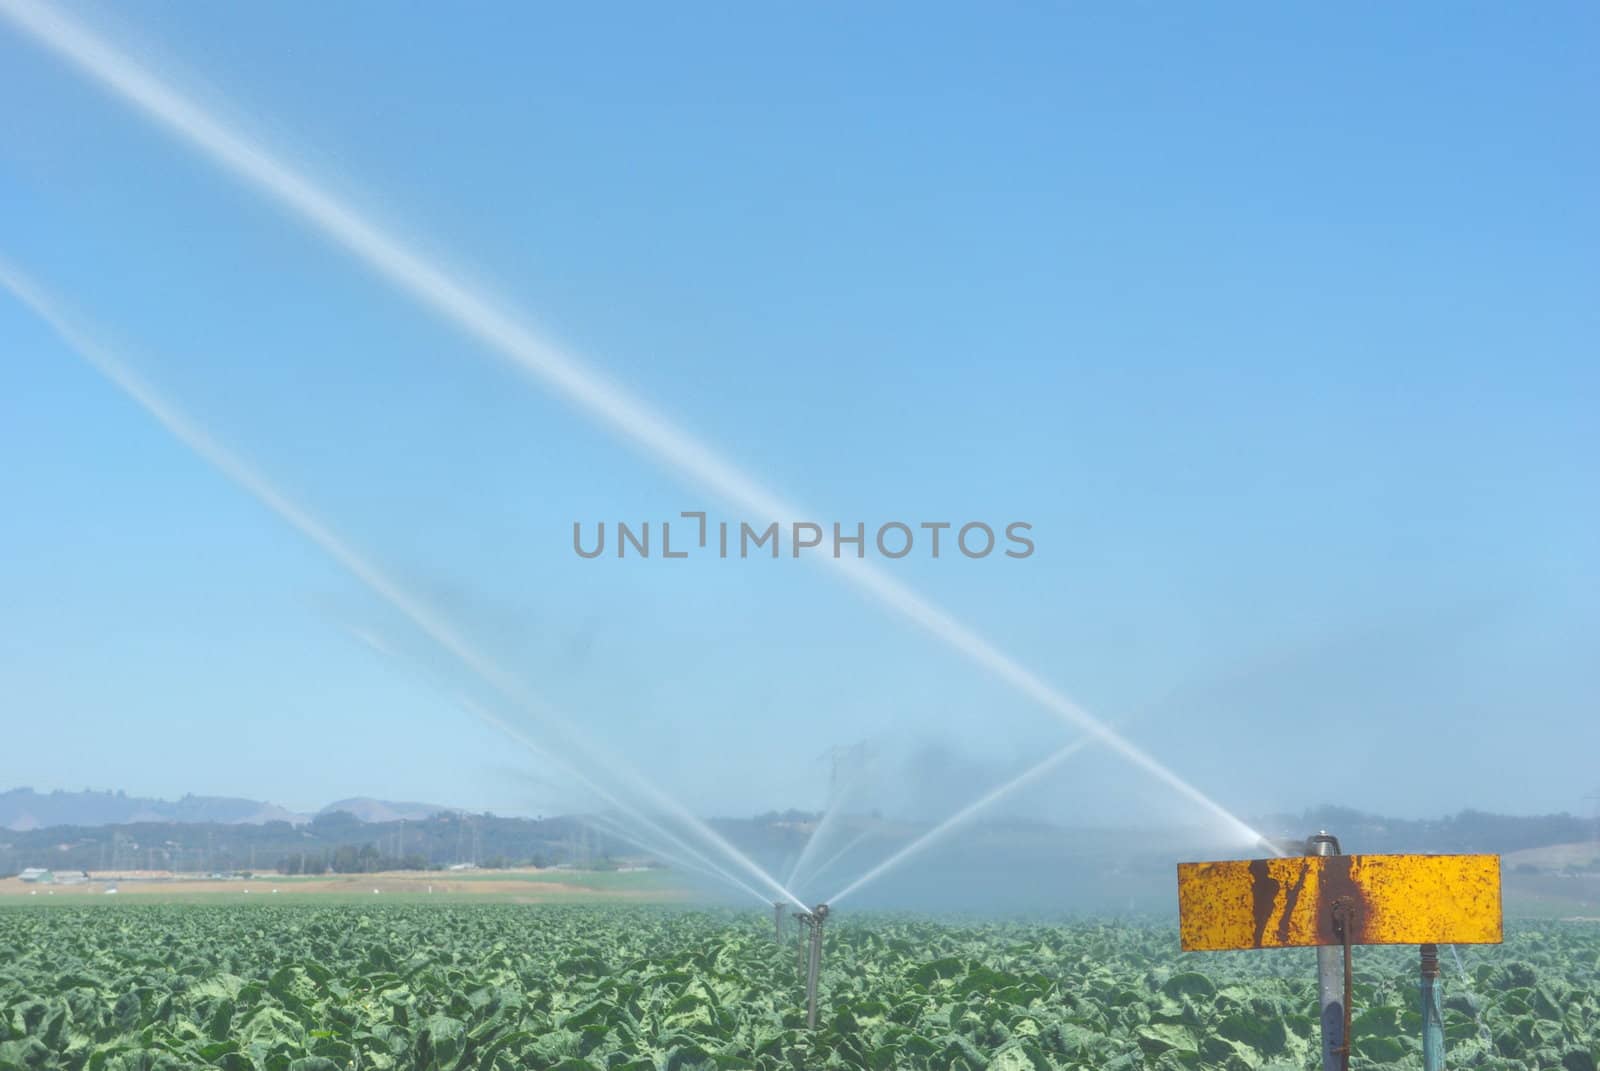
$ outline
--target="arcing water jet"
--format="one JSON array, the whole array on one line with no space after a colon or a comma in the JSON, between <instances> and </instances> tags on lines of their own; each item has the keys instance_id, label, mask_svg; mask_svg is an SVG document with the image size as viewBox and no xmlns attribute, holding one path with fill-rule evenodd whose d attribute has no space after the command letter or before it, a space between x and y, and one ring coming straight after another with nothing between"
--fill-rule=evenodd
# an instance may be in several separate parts
<instances>
[{"instance_id":1,"label":"arcing water jet","mask_svg":"<svg viewBox=\"0 0 1600 1071\"><path fill-rule=\"evenodd\" d=\"M709 446L642 401L616 387L476 291L265 148L228 127L196 103L60 11L32 0L0 0L0 15L121 99L339 246L380 277L520 371L533 378L690 483L761 519L783 523L815 514L792 506ZM954 617L878 567L853 557L818 558L889 610L1070 725L1098 739L1111 750L1251 840L1261 836L1231 812Z\"/></svg>"},{"instance_id":2,"label":"arcing water jet","mask_svg":"<svg viewBox=\"0 0 1600 1071\"><path fill-rule=\"evenodd\" d=\"M983 810L1042 777L1064 761L1096 741L1094 737L1083 737L1059 749L1043 760L975 800L914 840L850 883L827 901L835 906L843 899L931 846Z\"/></svg>"},{"instance_id":3,"label":"arcing water jet","mask_svg":"<svg viewBox=\"0 0 1600 1071\"><path fill-rule=\"evenodd\" d=\"M630 831L618 824L590 815L582 820L591 827L653 853L685 869L731 885L763 902L767 902L765 895L748 884L707 860L701 853L692 852L701 861L697 862L664 848L659 844ZM680 847L692 851L679 840Z\"/></svg>"},{"instance_id":4,"label":"arcing water jet","mask_svg":"<svg viewBox=\"0 0 1600 1071\"><path fill-rule=\"evenodd\" d=\"M837 863L844 858L854 849L878 832L875 828L869 826L854 837L838 850L821 863L813 870L803 875L806 882L818 880ZM793 888L801 888L805 882L795 882L787 883Z\"/></svg>"},{"instance_id":5,"label":"arcing water jet","mask_svg":"<svg viewBox=\"0 0 1600 1071\"><path fill-rule=\"evenodd\" d=\"M621 814L646 831L651 840L647 841L620 826L616 827L613 834L648 851L655 852L690 870L729 884L764 901L766 896L735 876L670 830L616 796L560 755L549 751L525 738L519 738L519 742L545 764L565 771L589 790L616 807ZM369 631L341 622L341 626L360 642L390 660L397 662L405 661L390 644ZM456 702L464 711L492 726L516 736L497 716L469 697L457 694ZM433 686L448 694L452 690L424 667L419 667L422 676ZM662 845L671 844L680 855ZM4 279L3 266L0 266L0 282ZM599 820L590 818L591 825Z\"/></svg>"},{"instance_id":6,"label":"arcing water jet","mask_svg":"<svg viewBox=\"0 0 1600 1071\"><path fill-rule=\"evenodd\" d=\"M634 788L768 887L803 908L805 904L698 817L617 758L603 755L571 725L533 696L517 678L483 654L417 596L372 563L323 522L285 495L236 455L211 438L193 420L147 386L125 366L71 325L29 280L0 260L0 283L44 321L87 363L113 383L182 443L310 540L363 584L407 618L485 684L559 734L567 746L586 757L591 765L626 775ZM478 708L482 717L523 746L545 752L519 730L491 712ZM619 808L637 815L638 811L588 777L586 783Z\"/></svg>"}]
</instances>

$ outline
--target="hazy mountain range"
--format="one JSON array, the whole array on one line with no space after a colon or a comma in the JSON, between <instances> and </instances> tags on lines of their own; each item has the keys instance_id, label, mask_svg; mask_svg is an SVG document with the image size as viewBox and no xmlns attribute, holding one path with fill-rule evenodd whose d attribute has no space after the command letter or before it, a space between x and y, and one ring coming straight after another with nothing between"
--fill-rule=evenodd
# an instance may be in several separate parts
<instances>
[{"instance_id":1,"label":"hazy mountain range","mask_svg":"<svg viewBox=\"0 0 1600 1071\"><path fill-rule=\"evenodd\" d=\"M44 794L27 787L0 792L0 828L22 831L55 826L89 827L147 822L171 822L257 825L277 821L304 825L320 814L346 812L365 822L417 821L454 808L417 802L398 802L359 797L338 800L313 813L296 812L272 803L241 798L187 795L176 801L130 796L121 791L52 791Z\"/></svg>"}]
</instances>

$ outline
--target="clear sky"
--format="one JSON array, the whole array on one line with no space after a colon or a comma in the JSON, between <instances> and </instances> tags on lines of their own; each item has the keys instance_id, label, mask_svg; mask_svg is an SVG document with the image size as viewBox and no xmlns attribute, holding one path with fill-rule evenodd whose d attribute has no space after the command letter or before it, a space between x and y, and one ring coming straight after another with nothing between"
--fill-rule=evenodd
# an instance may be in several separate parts
<instances>
[{"instance_id":1,"label":"clear sky","mask_svg":"<svg viewBox=\"0 0 1600 1071\"><path fill-rule=\"evenodd\" d=\"M1066 5L976 13L927 5L774 9L496 4L449 13L368 3L65 5L75 17L826 522L1028 521L1032 557L878 562L1234 810L1297 810L1327 801L1393 813L1584 811L1600 785L1599 228L1597 13L1590 5L1227 6ZM526 378L0 19L0 253L153 385L558 707L701 813L819 804L829 747L868 739L885 759L890 804L933 814L1074 736L1049 714L805 561L581 560L571 551L572 522L654 522L697 508L740 517ZM0 787L119 787L138 794L237 793L305 809L359 793L533 814L584 803L581 792L458 706L463 677L415 628L117 392L27 309L0 293ZM1091 748L1028 799L1057 820L1187 818L1191 806L1128 765Z\"/></svg>"}]
</instances>

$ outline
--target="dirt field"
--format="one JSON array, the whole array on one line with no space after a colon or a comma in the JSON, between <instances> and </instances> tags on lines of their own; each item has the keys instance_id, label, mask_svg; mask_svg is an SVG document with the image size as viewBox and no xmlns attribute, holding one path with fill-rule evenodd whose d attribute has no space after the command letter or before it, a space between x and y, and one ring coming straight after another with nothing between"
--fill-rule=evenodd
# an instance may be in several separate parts
<instances>
[{"instance_id":1,"label":"dirt field","mask_svg":"<svg viewBox=\"0 0 1600 1071\"><path fill-rule=\"evenodd\" d=\"M1502 861L1503 868L1508 872L1520 867L1530 867L1538 870L1559 871L1571 866L1581 869L1600 869L1600 843L1589 841L1530 849L1505 854Z\"/></svg>"},{"instance_id":2,"label":"dirt field","mask_svg":"<svg viewBox=\"0 0 1600 1071\"><path fill-rule=\"evenodd\" d=\"M593 900L674 901L687 895L671 874L656 872L586 872L562 870L519 869L498 871L452 872L388 872L371 874L300 877L269 875L248 878L217 879L179 876L157 871L120 871L116 873L92 873L89 880L64 876L51 883L26 883L17 878L0 879L0 901L14 902L17 898L182 899L201 897L210 899L258 896L278 898L404 896L464 897L522 902Z\"/></svg>"}]
</instances>

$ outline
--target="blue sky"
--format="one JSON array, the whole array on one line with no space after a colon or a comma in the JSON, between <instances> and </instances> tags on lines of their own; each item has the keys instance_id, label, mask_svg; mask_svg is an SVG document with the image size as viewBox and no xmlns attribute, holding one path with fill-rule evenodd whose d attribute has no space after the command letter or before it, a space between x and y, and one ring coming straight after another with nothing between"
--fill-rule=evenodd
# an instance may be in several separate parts
<instances>
[{"instance_id":1,"label":"blue sky","mask_svg":"<svg viewBox=\"0 0 1600 1071\"><path fill-rule=\"evenodd\" d=\"M1248 812L1333 802L1416 816L1473 806L1522 812L1582 809L1596 787L1597 479L1595 12L1577 5L1343 10L1067 8L981 15L917 6L861 11L484 7L450 20L367 4L63 8L827 521L1030 521L1039 551L1026 561L910 558L889 568L1232 808ZM544 696L701 812L817 804L827 746L869 738L888 757L888 805L934 813L1073 735L1048 715L804 562L581 562L569 549L572 521L656 520L717 503L502 365L331 245L0 22L0 251L169 397L429 601ZM360 793L533 813L582 803L576 791L454 704L460 673L322 554L174 441L16 302L0 300L0 706L8 720L0 784L252 795L303 808ZM1060 819L1183 819L1189 807L1114 758L1088 752L1027 801ZM931 754L969 774L920 784Z\"/></svg>"}]
</instances>

